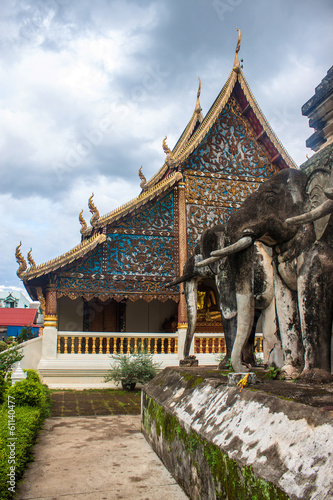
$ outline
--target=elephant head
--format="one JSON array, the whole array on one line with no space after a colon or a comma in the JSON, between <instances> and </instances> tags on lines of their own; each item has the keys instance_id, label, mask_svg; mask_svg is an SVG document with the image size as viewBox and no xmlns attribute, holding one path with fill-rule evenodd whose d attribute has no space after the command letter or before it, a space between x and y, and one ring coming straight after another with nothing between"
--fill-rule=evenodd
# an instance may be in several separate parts
<instances>
[{"instance_id":1,"label":"elephant head","mask_svg":"<svg viewBox=\"0 0 333 500\"><path fill-rule=\"evenodd\" d=\"M312 223L306 224L290 223L289 219L309 211L310 201L307 191L308 179L305 173L294 169L286 169L263 183L256 192L250 195L228 221L226 238L232 246L211 253L210 260L223 257L232 251L234 257L240 261L246 259L254 241L259 240L273 248L274 285L277 313L285 359L285 373L293 377L303 366L305 373L314 370L330 371L330 344L332 317L332 248L323 240L318 242ZM248 308L250 292L248 279L239 272L237 287L237 310L244 303ZM241 345L246 337L237 330L237 336L232 356L232 362L239 368L239 354L238 337ZM242 249L233 251L231 249L242 244Z\"/></svg>"}]
</instances>

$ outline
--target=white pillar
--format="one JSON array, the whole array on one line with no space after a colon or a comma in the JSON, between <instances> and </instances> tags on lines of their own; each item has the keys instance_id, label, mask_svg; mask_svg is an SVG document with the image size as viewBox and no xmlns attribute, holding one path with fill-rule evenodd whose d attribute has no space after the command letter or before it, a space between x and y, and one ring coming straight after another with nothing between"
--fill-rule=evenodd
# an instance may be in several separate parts
<instances>
[{"instance_id":1,"label":"white pillar","mask_svg":"<svg viewBox=\"0 0 333 500\"><path fill-rule=\"evenodd\" d=\"M52 326L45 326L43 332L42 355L41 359L56 359L57 355L57 347L58 331L56 327Z\"/></svg>"}]
</instances>

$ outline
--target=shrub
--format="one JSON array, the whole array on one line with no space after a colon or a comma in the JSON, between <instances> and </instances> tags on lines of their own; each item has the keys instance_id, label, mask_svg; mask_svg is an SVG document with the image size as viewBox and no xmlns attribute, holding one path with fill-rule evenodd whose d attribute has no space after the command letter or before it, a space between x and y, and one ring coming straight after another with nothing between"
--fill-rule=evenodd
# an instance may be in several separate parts
<instances>
[{"instance_id":1,"label":"shrub","mask_svg":"<svg viewBox=\"0 0 333 500\"><path fill-rule=\"evenodd\" d=\"M40 383L33 380L27 378L18 382L14 385L8 389L7 393L15 402L15 406L27 406L38 407L44 409L48 405L49 399L49 392L48 388Z\"/></svg>"},{"instance_id":2,"label":"shrub","mask_svg":"<svg viewBox=\"0 0 333 500\"><path fill-rule=\"evenodd\" d=\"M4 402L5 398L5 394L7 390L10 385L5 379L4 373L0 372L0 405Z\"/></svg>"},{"instance_id":3,"label":"shrub","mask_svg":"<svg viewBox=\"0 0 333 500\"><path fill-rule=\"evenodd\" d=\"M15 442L15 484L19 480L23 473L28 462L32 460L30 451L32 446L35 442L38 431L43 421L42 411L40 408L22 407L15 407L15 428L14 432ZM14 497L14 493L7 488L11 486L8 483L11 464L9 463L11 459L10 454L10 449L6 444L14 442L9 439L11 437L9 424L8 411L5 404L0 411L0 496L1 500L10 500Z\"/></svg>"},{"instance_id":4,"label":"shrub","mask_svg":"<svg viewBox=\"0 0 333 500\"><path fill-rule=\"evenodd\" d=\"M22 370L27 374L27 380L32 380L41 383L40 377L37 371L33 369L26 369Z\"/></svg>"},{"instance_id":5,"label":"shrub","mask_svg":"<svg viewBox=\"0 0 333 500\"><path fill-rule=\"evenodd\" d=\"M0 371L5 373L6 374L10 373L12 370L14 365L21 360L24 356L19 347L20 346L14 345L15 346L11 347L4 351L0 352Z\"/></svg>"},{"instance_id":6,"label":"shrub","mask_svg":"<svg viewBox=\"0 0 333 500\"><path fill-rule=\"evenodd\" d=\"M138 353L136 354L116 354L111 356L115 363L111 368L105 378L105 382L114 381L118 385L120 381L126 390L127 389L134 388L136 383L144 384L151 380L156 376L159 364L153 362L153 355L145 353Z\"/></svg>"},{"instance_id":7,"label":"shrub","mask_svg":"<svg viewBox=\"0 0 333 500\"><path fill-rule=\"evenodd\" d=\"M7 349L8 347L7 343L5 341L1 340L0 343L0 352L1 352Z\"/></svg>"},{"instance_id":8,"label":"shrub","mask_svg":"<svg viewBox=\"0 0 333 500\"><path fill-rule=\"evenodd\" d=\"M33 332L31 327L29 327L24 326L21 330L17 337L18 342L21 343L28 340L35 338L35 334Z\"/></svg>"}]
</instances>

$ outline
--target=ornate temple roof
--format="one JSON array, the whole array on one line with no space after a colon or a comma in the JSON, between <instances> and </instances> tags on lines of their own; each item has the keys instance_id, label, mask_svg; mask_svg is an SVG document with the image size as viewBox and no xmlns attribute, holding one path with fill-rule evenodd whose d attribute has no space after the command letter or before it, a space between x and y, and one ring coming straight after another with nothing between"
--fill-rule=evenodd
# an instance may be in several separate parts
<instances>
[{"instance_id":1,"label":"ornate temple roof","mask_svg":"<svg viewBox=\"0 0 333 500\"><path fill-rule=\"evenodd\" d=\"M82 242L73 249L54 259L37 266L33 260L30 251L28 257L29 269L20 251L20 244L16 250L16 258L20 266L17 274L25 282L25 286L32 280L61 269L63 273L68 272L63 268L87 255L93 250L101 244L107 240L108 227L129 216L135 217L138 212L147 208L152 201L159 200L184 178L181 167L202 142L227 108L229 100L236 98L239 103L239 113L242 123L246 117L253 129L252 138L257 141L265 148L269 163L274 163L277 169L281 169L296 166L274 133L259 107L252 93L242 72L238 57L238 52L240 48L240 30L233 67L228 79L205 117L203 116L199 100L201 89L200 79L195 109L188 123L172 151L168 148L165 137L163 144L163 148L167 156L165 162L156 174L147 182L140 168L139 175L142 180L142 192L134 199L101 217L92 200L93 194L90 198L88 206L92 215L89 228L80 213ZM252 190L258 179L250 178L248 184ZM138 230L141 236L147 236L148 232L140 226ZM168 266L174 259L170 255ZM127 229L123 229L123 234L127 235ZM113 244L111 239L109 246Z\"/></svg>"},{"instance_id":2,"label":"ornate temple roof","mask_svg":"<svg viewBox=\"0 0 333 500\"><path fill-rule=\"evenodd\" d=\"M38 277L61 268L69 264L80 257L85 255L92 250L99 244L104 242L107 237L103 234L98 234L86 240L81 243L69 251L60 256L45 263L37 266L32 266L25 272L24 276L24 280L30 280Z\"/></svg>"},{"instance_id":3,"label":"ornate temple roof","mask_svg":"<svg viewBox=\"0 0 333 500\"><path fill-rule=\"evenodd\" d=\"M242 71L238 56L238 52L240 48L240 29L239 35L233 68L225 84L208 112L196 129L194 127L192 133L187 135L185 140L179 140L174 148L168 155L165 162L158 172L151 178L147 185L150 187L159 182L167 173L171 169L176 168L185 161L194 150L203 140L207 134L219 117L233 92L239 97L242 105L244 115L248 116L249 119L256 131L259 139L267 148L271 154L273 162L280 161L280 168L297 167L293 160L289 155L270 126L268 122L254 97Z\"/></svg>"},{"instance_id":4,"label":"ornate temple roof","mask_svg":"<svg viewBox=\"0 0 333 500\"><path fill-rule=\"evenodd\" d=\"M158 184L141 192L139 196L116 209L101 217L94 223L94 228L100 228L105 226L105 225L113 223L137 209L141 207L150 201L159 196L166 191L176 183L182 179L182 174L179 172L174 172L164 179ZM89 226L84 234L90 234L93 228Z\"/></svg>"}]
</instances>

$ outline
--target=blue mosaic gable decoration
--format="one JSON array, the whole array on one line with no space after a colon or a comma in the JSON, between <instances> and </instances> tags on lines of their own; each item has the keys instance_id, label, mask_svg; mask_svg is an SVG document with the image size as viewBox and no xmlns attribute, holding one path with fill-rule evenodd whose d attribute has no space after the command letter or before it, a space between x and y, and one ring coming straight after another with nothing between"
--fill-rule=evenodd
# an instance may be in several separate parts
<instances>
[{"instance_id":1,"label":"blue mosaic gable decoration","mask_svg":"<svg viewBox=\"0 0 333 500\"><path fill-rule=\"evenodd\" d=\"M276 167L270 162L269 155L264 146L256 140L256 135L247 118L243 116L241 108L236 98L232 95L217 120L201 143L183 166L183 173L185 177L186 187L187 216L188 230L188 253L192 251L204 229L218 223L226 223L231 213L239 207L246 197L258 188L259 184L278 171Z\"/></svg>"},{"instance_id":2,"label":"blue mosaic gable decoration","mask_svg":"<svg viewBox=\"0 0 333 500\"><path fill-rule=\"evenodd\" d=\"M118 301L127 298L134 300L139 298L140 294L161 300L166 300L170 298L170 292L164 289L164 284L172 280L175 274L176 260L174 246L174 196L171 189L165 196L154 202L150 202L133 215L127 216L113 224L109 224L105 229L107 237L106 241L93 251L80 262L75 263L57 276L57 285L59 296L66 295L71 297L83 295L88 301L95 296L106 299L113 295ZM172 298L178 301L178 293L171 292Z\"/></svg>"}]
</instances>

